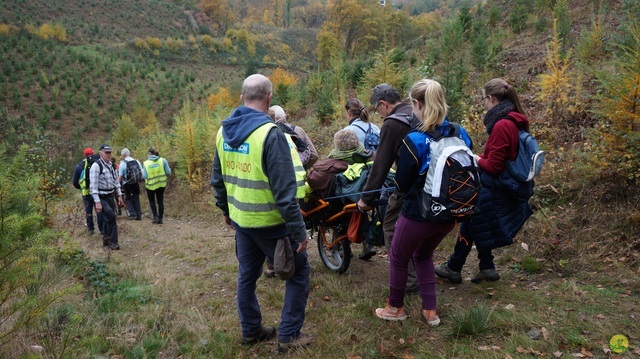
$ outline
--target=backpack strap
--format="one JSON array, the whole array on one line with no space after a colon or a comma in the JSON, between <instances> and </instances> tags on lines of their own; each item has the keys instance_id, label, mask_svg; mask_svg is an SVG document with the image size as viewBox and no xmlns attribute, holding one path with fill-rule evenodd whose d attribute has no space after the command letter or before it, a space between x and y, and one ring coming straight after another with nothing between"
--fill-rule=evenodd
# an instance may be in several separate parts
<instances>
[{"instance_id":1,"label":"backpack strap","mask_svg":"<svg viewBox=\"0 0 640 359\"><path fill-rule=\"evenodd\" d=\"M366 133L370 133L369 132L365 130L360 126L359 126L356 124L352 124L352 126L354 126L358 128L366 134ZM371 124L369 124L369 131L371 127Z\"/></svg>"},{"instance_id":2,"label":"backpack strap","mask_svg":"<svg viewBox=\"0 0 640 359\"><path fill-rule=\"evenodd\" d=\"M455 137L460 135L460 128L459 124L455 123L449 123L449 125L444 128L442 132L436 131L430 131L424 132L429 136L435 141L437 141L444 137Z\"/></svg>"},{"instance_id":3,"label":"backpack strap","mask_svg":"<svg viewBox=\"0 0 640 359\"><path fill-rule=\"evenodd\" d=\"M385 120L388 119L393 119L401 122L406 124L410 126L412 126L412 122L413 116L411 115L394 113L385 118Z\"/></svg>"}]
</instances>

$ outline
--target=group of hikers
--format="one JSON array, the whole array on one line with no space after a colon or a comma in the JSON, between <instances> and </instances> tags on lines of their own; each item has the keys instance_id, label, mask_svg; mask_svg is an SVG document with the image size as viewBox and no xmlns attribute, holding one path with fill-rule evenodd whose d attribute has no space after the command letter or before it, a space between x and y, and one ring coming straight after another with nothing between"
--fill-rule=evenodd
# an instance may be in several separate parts
<instances>
[{"instance_id":1,"label":"group of hikers","mask_svg":"<svg viewBox=\"0 0 640 359\"><path fill-rule=\"evenodd\" d=\"M95 229L93 211L95 207L98 230L102 236L103 246L111 250L119 250L118 231L116 219L124 206L128 218L134 220L141 220L143 214L140 203L140 182L144 182L153 217L152 224L163 224L164 208L164 193L171 170L166 159L161 157L154 147L148 149L148 159L141 164L138 160L132 157L129 149L124 147L121 151L121 160L118 164L112 156L112 149L110 145L104 144L100 146L98 154L94 154L94 150L89 147L84 149L83 154L84 158L75 166L72 181L74 187L81 190L86 217L86 225L90 233L94 233Z\"/></svg>"},{"instance_id":2,"label":"group of hikers","mask_svg":"<svg viewBox=\"0 0 640 359\"><path fill-rule=\"evenodd\" d=\"M513 243L513 238L532 214L527 197L514 196L507 164L518 156L520 131L529 131L529 123L513 86L499 78L489 80L481 90L486 113L483 120L488 136L482 154L473 154L473 142L465 129L447 118L448 108L442 86L434 79L421 79L412 85L406 102L398 90L385 82L371 89L369 107L357 98L350 98L344 105L348 125L335 133L332 151L323 160L303 128L290 124L283 107L271 105L273 90L270 79L256 73L245 79L242 86L241 104L223 121L217 134L211 179L217 206L222 212L225 224L234 229L238 264L237 303L242 332L242 344L250 345L277 337L277 351L283 353L311 344L312 337L302 332L310 282L310 267L306 251L309 240L300 204L310 191L321 198L327 195L335 174L346 172L358 157L372 162L357 201L357 211L371 211L379 200L380 190L394 172L392 192L388 196L382 227L385 246L389 255L389 294L386 305L373 311L378 318L392 321L405 320L404 299L406 295L420 295L422 302L421 316L432 327L440 324L436 302L435 275L454 283L462 283L461 271L473 246L477 248L480 268L472 283L500 280L493 261L492 249ZM72 184L82 192L88 231L94 233L93 208L104 246L111 250L119 250L116 217L122 206L131 220L142 220L139 183L144 181L154 224L162 224L164 215L164 193L171 170L167 161L153 148L148 149L148 158L142 163L132 157L129 149L123 147L119 164L113 159L111 146L103 144L96 155L91 147L84 150L84 159L75 166ZM455 247L447 262L434 265L433 253L444 237L454 229L457 221L436 219L430 211L442 211L440 206L425 209L423 190L435 180L430 169L441 166L441 138L454 139L469 157L463 168L471 174L477 193L467 217L460 221ZM257 281L263 274L287 280L281 320L278 328L263 325L260 307L256 293ZM378 252L364 243L360 258L367 260ZM383 119L381 128L372 123L370 108Z\"/></svg>"},{"instance_id":3,"label":"group of hikers","mask_svg":"<svg viewBox=\"0 0 640 359\"><path fill-rule=\"evenodd\" d=\"M389 295L385 306L374 310L377 318L394 321L407 319L404 309L404 295L419 294L422 300L421 316L431 327L441 324L436 309L435 275L456 283L462 282L461 270L473 245L478 249L479 271L471 282L496 281L500 278L493 262L492 249L510 243L532 212L527 201L512 195L512 189L505 186L506 164L518 155L519 131L529 131L529 123L513 86L499 78L491 79L481 90L485 110L484 123L488 136L483 153L474 155L472 141L465 129L447 119L448 108L442 86L433 79L421 79L413 84L405 102L397 89L384 83L373 88L369 97L370 108L384 120L380 129L371 122L368 106L357 99L349 99L345 105L345 115L350 125L334 134L334 147L327 158L320 160L314 146L301 128L288 123L284 110L279 106L271 106L273 86L266 76L255 74L244 79L240 105L224 120L217 134L211 179L217 206L222 212L225 224L234 229L238 264L237 303L242 333L242 343L249 345L277 337L277 351L283 353L311 344L312 336L302 332L310 282L310 267L306 251L309 239L298 199L305 196L305 183L321 196L326 194L332 176L345 170L353 161L354 153L371 157L373 162L357 204L358 211L367 211L373 208L390 171L395 167L394 190L389 196L383 224L384 239L389 255ZM433 252L442 240L456 226L453 221L442 222L425 215L421 198L430 166L435 142L442 137L455 138L469 153L469 160L477 171L478 196L473 215L460 224L455 247L447 262L434 266ZM257 281L263 273L265 260L274 266L280 278L287 281L280 327L264 326L256 291ZM364 260L376 251L365 247Z\"/></svg>"}]
</instances>

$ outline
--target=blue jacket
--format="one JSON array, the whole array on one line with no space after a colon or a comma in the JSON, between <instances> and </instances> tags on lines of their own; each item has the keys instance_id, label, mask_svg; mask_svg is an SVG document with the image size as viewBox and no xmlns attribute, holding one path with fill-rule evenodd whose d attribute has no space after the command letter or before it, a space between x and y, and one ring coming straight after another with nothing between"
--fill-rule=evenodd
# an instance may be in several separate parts
<instances>
[{"instance_id":1,"label":"blue jacket","mask_svg":"<svg viewBox=\"0 0 640 359\"><path fill-rule=\"evenodd\" d=\"M420 212L420 201L419 194L424 187L426 175L431 160L430 151L430 136L423 132L417 131L413 131L408 134L403 141L398 153L396 173L394 181L399 192L404 193L402 212L403 216L409 219L417 221L425 221ZM473 147L472 141L464 129L460 126L460 138L466 143L469 148ZM444 134L444 130L450 123L446 117L442 124L436 127L436 131Z\"/></svg>"}]
</instances>

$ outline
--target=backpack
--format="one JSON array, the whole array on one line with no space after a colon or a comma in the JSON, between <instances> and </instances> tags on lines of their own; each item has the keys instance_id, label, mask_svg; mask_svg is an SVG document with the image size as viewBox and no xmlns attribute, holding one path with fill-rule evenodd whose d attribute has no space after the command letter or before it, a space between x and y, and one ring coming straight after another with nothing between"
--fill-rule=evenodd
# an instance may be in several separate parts
<instances>
[{"instance_id":1,"label":"backpack","mask_svg":"<svg viewBox=\"0 0 640 359\"><path fill-rule=\"evenodd\" d=\"M362 130L365 133L364 146L366 150L377 150L378 147L380 142L380 138L379 134L372 132L372 126L369 122L369 126L366 131L361 127L355 124L352 125Z\"/></svg>"},{"instance_id":2,"label":"backpack","mask_svg":"<svg viewBox=\"0 0 640 359\"><path fill-rule=\"evenodd\" d=\"M541 172L542 167L544 160L544 151L540 150L537 142L533 136L528 132L520 129L519 134L518 154L513 161L506 161L506 167L510 174L517 180L523 182L528 182L530 181Z\"/></svg>"},{"instance_id":3,"label":"backpack","mask_svg":"<svg viewBox=\"0 0 640 359\"><path fill-rule=\"evenodd\" d=\"M89 171L91 167L94 163L100 159L100 154L94 154L86 157L84 161L84 167L81 173L80 177L80 181L81 185L84 184L84 188L88 190L90 189L90 180ZM99 161L98 163L100 167L101 174L103 170L102 165Z\"/></svg>"},{"instance_id":4,"label":"backpack","mask_svg":"<svg viewBox=\"0 0 640 359\"><path fill-rule=\"evenodd\" d=\"M137 183L143 180L142 170L137 160L133 160L131 161L126 161L125 183L130 184Z\"/></svg>"},{"instance_id":5,"label":"backpack","mask_svg":"<svg viewBox=\"0 0 640 359\"><path fill-rule=\"evenodd\" d=\"M447 223L464 221L470 218L475 211L481 185L479 171L471 150L460 137L460 127L456 124L451 124L444 130L445 134L427 132L427 136L431 137L430 146L431 160L426 174L425 183L420 195L420 213L423 218L430 221Z\"/></svg>"}]
</instances>

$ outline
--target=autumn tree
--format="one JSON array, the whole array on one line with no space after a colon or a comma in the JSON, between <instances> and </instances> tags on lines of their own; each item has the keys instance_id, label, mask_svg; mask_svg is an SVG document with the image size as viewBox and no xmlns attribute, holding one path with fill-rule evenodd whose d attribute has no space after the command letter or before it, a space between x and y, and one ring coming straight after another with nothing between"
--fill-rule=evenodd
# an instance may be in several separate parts
<instances>
[{"instance_id":1,"label":"autumn tree","mask_svg":"<svg viewBox=\"0 0 640 359\"><path fill-rule=\"evenodd\" d=\"M238 105L239 99L239 94L235 95L232 92L230 88L225 86L220 88L215 94L210 94L207 102L207 106L210 111L215 111L219 109L225 110L229 110Z\"/></svg>"},{"instance_id":2,"label":"autumn tree","mask_svg":"<svg viewBox=\"0 0 640 359\"><path fill-rule=\"evenodd\" d=\"M547 72L538 76L538 80L537 85L541 88L537 98L542 101L545 105L548 117L557 121L567 123L564 120L564 114L570 101L570 96L572 92L572 85L571 78L573 75L570 71L571 64L570 59L571 51L562 56L562 41L557 30L556 22L554 19L553 30L553 35L551 40L547 45L547 51L546 62Z\"/></svg>"},{"instance_id":3,"label":"autumn tree","mask_svg":"<svg viewBox=\"0 0 640 359\"><path fill-rule=\"evenodd\" d=\"M206 14L210 19L213 23L220 34L226 33L227 29L229 23L235 22L234 16L229 7L227 0L201 0L199 6L200 10Z\"/></svg>"},{"instance_id":4,"label":"autumn tree","mask_svg":"<svg viewBox=\"0 0 640 359\"><path fill-rule=\"evenodd\" d=\"M318 36L319 43L317 53L319 58L325 61L334 55L336 51L331 51L333 54L326 54L332 44L329 40L332 37L336 39L340 47L338 51L345 54L351 59L358 54L365 53L373 49L379 38L381 32L379 24L381 22L379 1L371 0L330 0L327 5L327 20L323 25L321 33Z\"/></svg>"},{"instance_id":5,"label":"autumn tree","mask_svg":"<svg viewBox=\"0 0 640 359\"><path fill-rule=\"evenodd\" d=\"M212 155L215 150L215 137L220 123L220 119L216 119L211 111L203 107L194 107L187 101L180 112L175 118L173 129L175 140L174 150L177 158L176 159L180 165L177 169L178 176L185 180L189 187L192 202L195 202L198 193L203 189L208 187L210 176L210 167L213 159Z\"/></svg>"},{"instance_id":6,"label":"autumn tree","mask_svg":"<svg viewBox=\"0 0 640 359\"><path fill-rule=\"evenodd\" d=\"M640 27L636 19L632 21L627 31L632 40L627 43L621 44L621 56L615 63L616 71L612 71L608 76L603 75L602 79L606 89L599 112L602 116L602 122L595 134L593 143L601 144L596 155L590 157L601 168L626 177L631 182L640 183L640 121Z\"/></svg>"},{"instance_id":7,"label":"autumn tree","mask_svg":"<svg viewBox=\"0 0 640 359\"><path fill-rule=\"evenodd\" d=\"M286 105L290 99L293 86L297 85L298 81L297 77L293 74L279 67L269 76L273 86L274 93L272 102L284 105Z\"/></svg>"}]
</instances>

